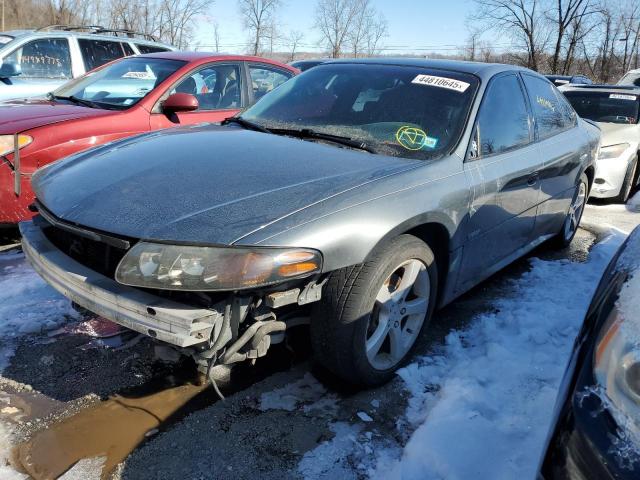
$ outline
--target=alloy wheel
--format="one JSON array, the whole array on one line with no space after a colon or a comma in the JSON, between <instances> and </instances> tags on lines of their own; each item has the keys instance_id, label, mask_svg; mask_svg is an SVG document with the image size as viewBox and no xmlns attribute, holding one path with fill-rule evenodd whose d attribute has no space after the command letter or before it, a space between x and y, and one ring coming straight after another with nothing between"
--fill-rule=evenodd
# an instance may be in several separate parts
<instances>
[{"instance_id":1,"label":"alloy wheel","mask_svg":"<svg viewBox=\"0 0 640 480\"><path fill-rule=\"evenodd\" d=\"M366 339L366 351L367 357L372 366L380 371L392 368L402 361L415 342L425 320L430 301L430 280L426 265L418 259L411 259L404 262L395 269L383 283L376 297L375 305L368 324Z\"/></svg>"},{"instance_id":2,"label":"alloy wheel","mask_svg":"<svg viewBox=\"0 0 640 480\"><path fill-rule=\"evenodd\" d=\"M587 198L587 187L585 183L581 181L578 186L577 190L569 210L564 229L565 239L567 240L571 239L577 230L584 210Z\"/></svg>"}]
</instances>

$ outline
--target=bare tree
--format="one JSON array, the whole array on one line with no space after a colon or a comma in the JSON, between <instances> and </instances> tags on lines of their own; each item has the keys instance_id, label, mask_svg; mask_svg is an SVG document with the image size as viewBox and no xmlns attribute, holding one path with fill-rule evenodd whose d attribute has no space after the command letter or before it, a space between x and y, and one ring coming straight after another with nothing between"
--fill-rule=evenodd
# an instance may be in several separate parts
<instances>
[{"instance_id":1,"label":"bare tree","mask_svg":"<svg viewBox=\"0 0 640 480\"><path fill-rule=\"evenodd\" d=\"M511 37L518 43L523 44L527 55L526 59L523 63L528 67L538 71L540 64L540 58L545 47L547 35L543 30L543 17L540 7L541 0L473 0L476 4L476 13L471 17L475 20L483 22L487 29L495 29Z\"/></svg>"},{"instance_id":2,"label":"bare tree","mask_svg":"<svg viewBox=\"0 0 640 480\"><path fill-rule=\"evenodd\" d=\"M220 42L220 28L219 23L216 19L213 24L213 38L216 52L219 52Z\"/></svg>"},{"instance_id":3,"label":"bare tree","mask_svg":"<svg viewBox=\"0 0 640 480\"><path fill-rule=\"evenodd\" d=\"M384 38L388 36L388 24L386 19L380 14L378 14L374 17L372 17L366 31L365 40L365 49L367 56L371 57L379 54L382 46L381 43Z\"/></svg>"},{"instance_id":4,"label":"bare tree","mask_svg":"<svg viewBox=\"0 0 640 480\"><path fill-rule=\"evenodd\" d=\"M304 33L298 30L293 30L289 32L288 39L290 47L290 61L294 60L297 49L302 41L304 37Z\"/></svg>"},{"instance_id":5,"label":"bare tree","mask_svg":"<svg viewBox=\"0 0 640 480\"><path fill-rule=\"evenodd\" d=\"M276 10L281 4L280 0L239 0L238 3L240 12L244 22L245 27L251 32L252 40L252 52L254 56L259 53L262 40L266 38L270 38L272 43L274 38L273 19Z\"/></svg>"},{"instance_id":6,"label":"bare tree","mask_svg":"<svg viewBox=\"0 0 640 480\"><path fill-rule=\"evenodd\" d=\"M315 24L321 35L321 40L327 47L330 51L331 58L339 58L348 39L354 19L358 13L358 8L361 1L355 0L319 0L317 4L315 14L316 20Z\"/></svg>"},{"instance_id":7,"label":"bare tree","mask_svg":"<svg viewBox=\"0 0 640 480\"><path fill-rule=\"evenodd\" d=\"M558 73L560 69L560 58L566 35L572 24L583 19L587 16L592 14L596 11L592 8L592 0L555 0L555 7L550 18L554 26L555 34L555 44L551 60L550 67L551 73Z\"/></svg>"}]
</instances>

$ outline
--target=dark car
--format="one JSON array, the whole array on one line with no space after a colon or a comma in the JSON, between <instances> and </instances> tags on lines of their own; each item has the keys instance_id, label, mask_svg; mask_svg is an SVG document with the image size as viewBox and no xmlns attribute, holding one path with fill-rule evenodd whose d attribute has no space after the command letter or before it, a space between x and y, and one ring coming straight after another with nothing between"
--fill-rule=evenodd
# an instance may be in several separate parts
<instances>
[{"instance_id":1,"label":"dark car","mask_svg":"<svg viewBox=\"0 0 640 480\"><path fill-rule=\"evenodd\" d=\"M568 102L547 79L527 69L503 65L399 59L334 62L320 65L283 84L226 125L171 129L105 146L46 167L33 178L40 215L35 222L21 224L24 251L37 271L56 288L82 306L127 327L182 348L202 362L229 364L261 357L290 327L309 322L315 361L348 381L367 386L385 382L407 358L435 308L447 303L546 240L566 246L575 235L593 179L600 131L578 117Z\"/></svg>"},{"instance_id":2,"label":"dark car","mask_svg":"<svg viewBox=\"0 0 640 480\"><path fill-rule=\"evenodd\" d=\"M602 277L574 346L573 352L563 380L556 406L555 418L540 469L540 478L547 480L580 479L640 479L640 226L631 235L614 258Z\"/></svg>"},{"instance_id":3,"label":"dark car","mask_svg":"<svg viewBox=\"0 0 640 480\"><path fill-rule=\"evenodd\" d=\"M312 68L327 62L331 60L327 59L309 59L307 60L301 60L290 62L289 65L300 70L301 71L305 71Z\"/></svg>"},{"instance_id":4,"label":"dark car","mask_svg":"<svg viewBox=\"0 0 640 480\"><path fill-rule=\"evenodd\" d=\"M545 75L548 80L552 81L557 87L570 84L579 85L589 85L593 83L593 81L587 77L583 75Z\"/></svg>"}]
</instances>

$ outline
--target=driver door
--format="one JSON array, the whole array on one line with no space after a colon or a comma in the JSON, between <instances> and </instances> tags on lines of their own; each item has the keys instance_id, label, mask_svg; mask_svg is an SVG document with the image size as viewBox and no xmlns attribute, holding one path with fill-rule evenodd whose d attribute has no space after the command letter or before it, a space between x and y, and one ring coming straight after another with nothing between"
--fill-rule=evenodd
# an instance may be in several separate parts
<instances>
[{"instance_id":1,"label":"driver door","mask_svg":"<svg viewBox=\"0 0 640 480\"><path fill-rule=\"evenodd\" d=\"M152 130L172 127L180 125L188 125L211 122L219 122L238 113L246 103L246 97L241 64L238 62L226 63L209 64L190 73L171 86L154 106L150 119L150 126ZM184 93L192 95L198 100L199 107L195 110L183 112L167 113L162 110L163 101L174 93Z\"/></svg>"}]
</instances>

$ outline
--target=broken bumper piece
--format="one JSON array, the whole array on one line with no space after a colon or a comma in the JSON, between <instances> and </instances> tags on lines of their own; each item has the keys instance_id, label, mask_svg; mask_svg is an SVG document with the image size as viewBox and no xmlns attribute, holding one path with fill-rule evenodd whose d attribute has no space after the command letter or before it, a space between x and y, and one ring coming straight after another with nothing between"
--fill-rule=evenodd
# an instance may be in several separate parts
<instances>
[{"instance_id":1,"label":"broken bumper piece","mask_svg":"<svg viewBox=\"0 0 640 480\"><path fill-rule=\"evenodd\" d=\"M130 329L180 347L187 347L207 342L218 334L222 324L223 315L216 310L199 308L165 299L134 288L125 286L86 267L64 254L47 239L42 230L32 222L22 222L20 226L23 250L28 260L40 276L54 288L77 304L103 317Z\"/></svg>"}]
</instances>

